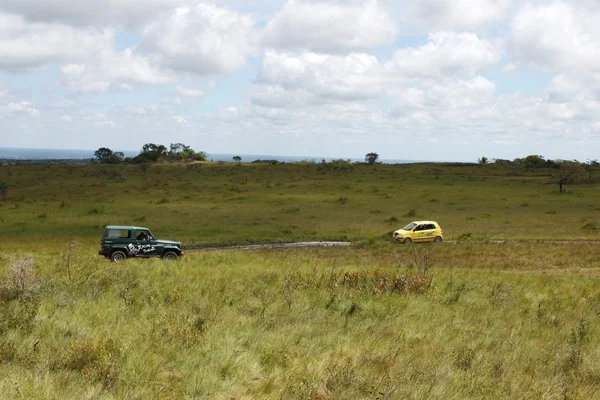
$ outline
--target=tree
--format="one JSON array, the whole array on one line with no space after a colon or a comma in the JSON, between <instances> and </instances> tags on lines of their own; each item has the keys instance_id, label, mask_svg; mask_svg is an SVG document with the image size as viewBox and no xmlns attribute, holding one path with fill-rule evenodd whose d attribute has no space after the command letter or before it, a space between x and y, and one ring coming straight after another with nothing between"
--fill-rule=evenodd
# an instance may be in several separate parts
<instances>
[{"instance_id":1,"label":"tree","mask_svg":"<svg viewBox=\"0 0 600 400\"><path fill-rule=\"evenodd\" d=\"M478 159L478 163L484 165L489 163L489 159L486 157L484 156Z\"/></svg>"},{"instance_id":2,"label":"tree","mask_svg":"<svg viewBox=\"0 0 600 400\"><path fill-rule=\"evenodd\" d=\"M110 148L102 147L95 151L94 156L100 163L115 164L122 162L124 158L124 154L121 152L113 152Z\"/></svg>"},{"instance_id":3,"label":"tree","mask_svg":"<svg viewBox=\"0 0 600 400\"><path fill-rule=\"evenodd\" d=\"M365 161L368 165L372 165L373 164L378 160L379 156L377 153L373 152L369 153L368 152L365 156Z\"/></svg>"},{"instance_id":4,"label":"tree","mask_svg":"<svg viewBox=\"0 0 600 400\"><path fill-rule=\"evenodd\" d=\"M163 145L159 145L152 143L148 143L143 146L140 154L136 158L136 162L156 162L167 156L167 148Z\"/></svg>"},{"instance_id":5,"label":"tree","mask_svg":"<svg viewBox=\"0 0 600 400\"><path fill-rule=\"evenodd\" d=\"M188 160L192 158L195 154L194 150L193 150L188 146L182 143L172 143L170 146L170 150L168 153L168 158L172 160L178 161L183 160Z\"/></svg>"},{"instance_id":6,"label":"tree","mask_svg":"<svg viewBox=\"0 0 600 400\"><path fill-rule=\"evenodd\" d=\"M233 159L234 161L239 163L240 161L241 163L242 159L240 156L234 156Z\"/></svg>"},{"instance_id":7,"label":"tree","mask_svg":"<svg viewBox=\"0 0 600 400\"><path fill-rule=\"evenodd\" d=\"M562 161L559 163L560 169L560 176L557 182L559 186L560 193L563 193L563 184L575 184L583 182L587 179L589 175L585 168L577 161Z\"/></svg>"}]
</instances>

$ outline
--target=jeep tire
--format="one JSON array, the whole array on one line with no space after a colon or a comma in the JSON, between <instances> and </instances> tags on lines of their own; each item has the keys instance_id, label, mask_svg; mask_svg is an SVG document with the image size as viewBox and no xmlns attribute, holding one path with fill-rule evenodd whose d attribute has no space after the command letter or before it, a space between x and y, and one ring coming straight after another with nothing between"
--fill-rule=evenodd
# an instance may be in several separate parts
<instances>
[{"instance_id":1,"label":"jeep tire","mask_svg":"<svg viewBox=\"0 0 600 400\"><path fill-rule=\"evenodd\" d=\"M111 261L115 262L119 262L123 261L127 259L127 255L122 251L115 251L111 254L110 259Z\"/></svg>"},{"instance_id":2,"label":"jeep tire","mask_svg":"<svg viewBox=\"0 0 600 400\"><path fill-rule=\"evenodd\" d=\"M177 260L178 256L177 253L171 251L167 251L169 252L164 253L163 258L164 260L171 261Z\"/></svg>"}]
</instances>

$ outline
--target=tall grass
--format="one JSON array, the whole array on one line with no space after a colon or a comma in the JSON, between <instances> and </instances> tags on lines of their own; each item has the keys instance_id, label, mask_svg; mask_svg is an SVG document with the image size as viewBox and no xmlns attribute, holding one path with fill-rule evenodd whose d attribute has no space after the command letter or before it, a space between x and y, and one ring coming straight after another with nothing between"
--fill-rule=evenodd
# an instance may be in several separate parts
<instances>
[{"instance_id":1,"label":"tall grass","mask_svg":"<svg viewBox=\"0 0 600 400\"><path fill-rule=\"evenodd\" d=\"M71 248L70 261L41 254L34 257L36 283L26 296L3 297L0 303L4 324L0 344L0 397L5 398L222 398L560 398L593 398L600 387L600 363L598 359L600 296L597 272L600 262L589 244L573 244L570 251L546 244L467 244L406 247L380 244L364 248L237 252L194 253L173 264L155 260L133 260L116 265L89 255L80 247ZM21 259L3 256L4 287L15 285L8 270ZM425 278L418 268L425 253L429 253L430 270ZM411 282L411 286L394 291L394 282ZM548 267L543 260L553 254L554 264ZM576 257L586 264L584 269L572 260Z\"/></svg>"}]
</instances>

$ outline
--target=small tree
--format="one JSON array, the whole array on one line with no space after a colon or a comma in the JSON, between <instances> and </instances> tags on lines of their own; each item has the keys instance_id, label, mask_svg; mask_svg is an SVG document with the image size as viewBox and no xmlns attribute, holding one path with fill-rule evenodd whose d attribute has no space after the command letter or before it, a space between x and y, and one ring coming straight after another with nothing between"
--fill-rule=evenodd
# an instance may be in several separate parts
<instances>
[{"instance_id":1,"label":"small tree","mask_svg":"<svg viewBox=\"0 0 600 400\"><path fill-rule=\"evenodd\" d=\"M589 175L585 168L577 161L563 161L559 163L560 169L560 176L557 182L559 186L560 193L563 193L563 184L575 184L580 183L587 179Z\"/></svg>"},{"instance_id":2,"label":"small tree","mask_svg":"<svg viewBox=\"0 0 600 400\"><path fill-rule=\"evenodd\" d=\"M373 152L369 153L368 152L365 156L365 161L368 165L372 165L373 164L378 160L379 156L377 153Z\"/></svg>"},{"instance_id":3,"label":"small tree","mask_svg":"<svg viewBox=\"0 0 600 400\"><path fill-rule=\"evenodd\" d=\"M110 164L116 164L122 162L124 159L124 154L121 152L113 152L110 148L102 147L95 151L94 155L97 160L101 163Z\"/></svg>"},{"instance_id":4,"label":"small tree","mask_svg":"<svg viewBox=\"0 0 600 400\"><path fill-rule=\"evenodd\" d=\"M478 163L484 165L489 163L489 159L486 157L484 156L478 159Z\"/></svg>"},{"instance_id":5,"label":"small tree","mask_svg":"<svg viewBox=\"0 0 600 400\"><path fill-rule=\"evenodd\" d=\"M236 162L240 163L242 160L243 159L239 156L235 156L234 155L233 160Z\"/></svg>"}]
</instances>

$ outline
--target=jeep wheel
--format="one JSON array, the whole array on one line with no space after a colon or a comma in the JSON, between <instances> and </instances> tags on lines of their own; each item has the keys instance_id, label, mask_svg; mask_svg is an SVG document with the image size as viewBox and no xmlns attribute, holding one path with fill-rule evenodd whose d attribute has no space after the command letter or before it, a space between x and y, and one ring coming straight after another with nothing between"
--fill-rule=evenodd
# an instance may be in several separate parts
<instances>
[{"instance_id":1,"label":"jeep wheel","mask_svg":"<svg viewBox=\"0 0 600 400\"><path fill-rule=\"evenodd\" d=\"M170 261L177 260L178 256L175 252L167 252L163 255L163 259Z\"/></svg>"},{"instance_id":2,"label":"jeep wheel","mask_svg":"<svg viewBox=\"0 0 600 400\"><path fill-rule=\"evenodd\" d=\"M121 251L116 251L112 253L110 259L114 262L118 262L126 260L127 257L125 253Z\"/></svg>"}]
</instances>

